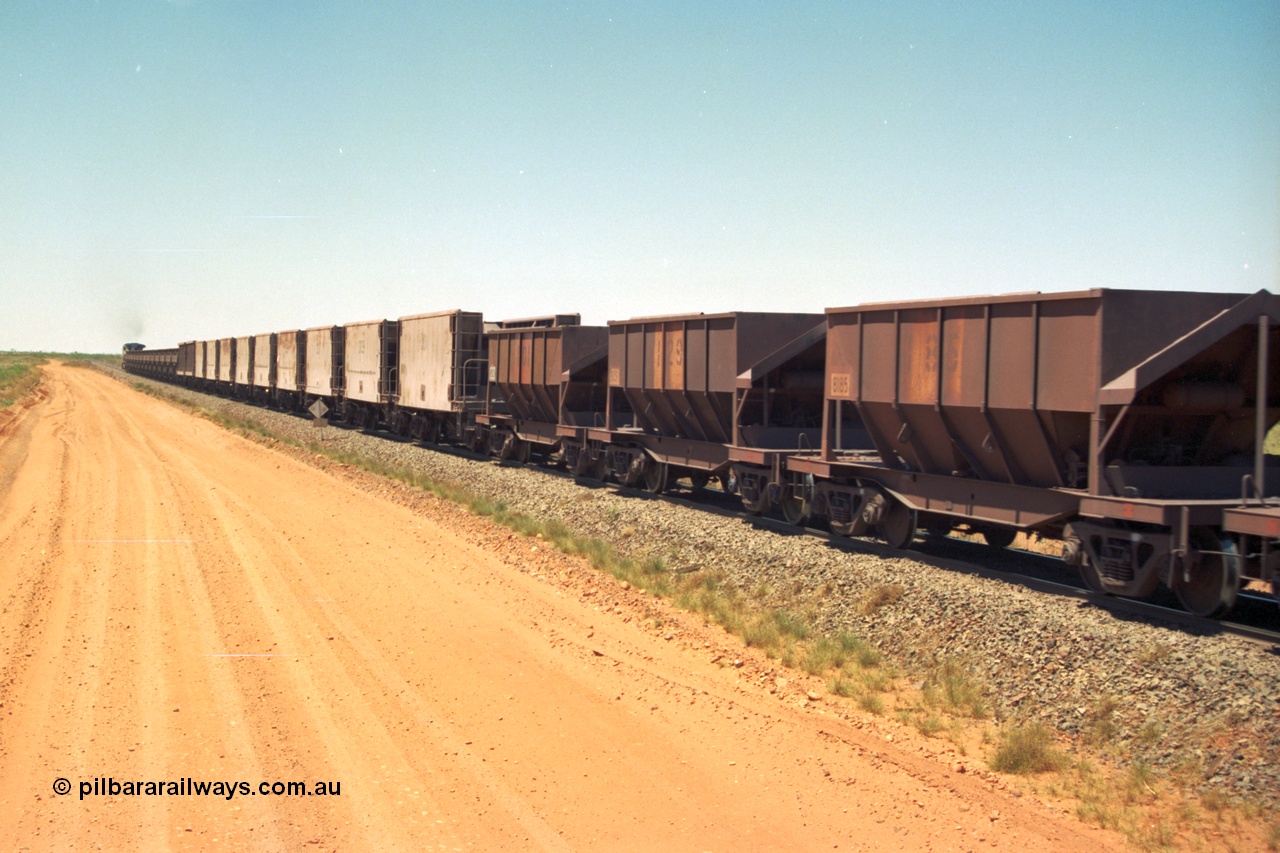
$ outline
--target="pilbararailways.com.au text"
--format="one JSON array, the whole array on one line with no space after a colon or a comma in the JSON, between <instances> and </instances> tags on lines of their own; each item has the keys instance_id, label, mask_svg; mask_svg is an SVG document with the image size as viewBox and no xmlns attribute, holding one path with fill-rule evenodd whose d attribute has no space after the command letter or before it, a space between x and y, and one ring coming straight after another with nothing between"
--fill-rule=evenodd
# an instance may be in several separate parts
<instances>
[{"instance_id":1,"label":"pilbararailways.com.au text","mask_svg":"<svg viewBox=\"0 0 1280 853\"><path fill-rule=\"evenodd\" d=\"M79 799L96 796L217 796L229 800L237 796L341 796L341 782L262 782L255 785L246 781L198 781L189 777L177 780L129 780L121 782L111 777L98 777L91 780L82 780L78 783ZM55 792L61 787L55 781Z\"/></svg>"}]
</instances>

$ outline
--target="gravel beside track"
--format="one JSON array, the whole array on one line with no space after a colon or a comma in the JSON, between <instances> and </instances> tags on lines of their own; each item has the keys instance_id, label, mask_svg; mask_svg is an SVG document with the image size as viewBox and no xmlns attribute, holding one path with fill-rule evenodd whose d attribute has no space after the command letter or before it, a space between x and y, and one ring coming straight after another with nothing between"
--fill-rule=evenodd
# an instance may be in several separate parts
<instances>
[{"instance_id":1,"label":"gravel beside track","mask_svg":"<svg viewBox=\"0 0 1280 853\"><path fill-rule=\"evenodd\" d=\"M765 602L811 611L819 631L852 633L878 646L909 679L922 679L941 658L960 659L987 687L991 712L999 719L1037 720L1073 736L1085 736L1099 702L1114 703L1112 748L1122 762L1139 762L1205 781L1203 787L1275 807L1280 801L1280 654L1256 643L1228 636L1198 636L1181 629L1132 621L1084 603L930 566L911 559L837 550L816 537L782 535L694 509L577 485L569 478L459 456L338 427L315 428L309 420L146 380L108 368L123 381L154 386L202 408L254 421L278 435L414 470L437 480L455 483L535 517L559 520L580 535L604 538L629 557L662 557L673 571L712 569L724 575L724 582L749 594L766 588ZM901 586L901 596L866 616L860 611L869 596L889 585Z\"/></svg>"}]
</instances>

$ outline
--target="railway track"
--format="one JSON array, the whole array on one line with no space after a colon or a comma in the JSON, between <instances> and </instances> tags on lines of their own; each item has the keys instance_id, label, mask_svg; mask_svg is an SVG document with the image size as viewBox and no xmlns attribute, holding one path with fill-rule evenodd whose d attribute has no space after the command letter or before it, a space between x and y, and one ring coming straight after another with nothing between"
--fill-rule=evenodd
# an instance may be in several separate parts
<instances>
[{"instance_id":1,"label":"railway track","mask_svg":"<svg viewBox=\"0 0 1280 853\"><path fill-rule=\"evenodd\" d=\"M1072 598L1112 612L1168 625L1199 635L1232 635L1280 650L1280 610L1273 599L1242 595L1231 615L1244 621L1214 620L1196 616L1178 608L1171 595L1159 595L1152 601L1120 598L1090 591L1078 579L1078 571L1054 557L1015 549L994 549L989 546L949 537L925 536L907 553L868 539L851 539L814 527L796 528L778 517L758 516L686 495L665 495L660 499L741 520L784 535L805 535L820 539L831 547L848 552L870 553L886 557L908 557L929 565L1011 583L1064 598ZM631 494L637 490L616 486L618 490Z\"/></svg>"},{"instance_id":2,"label":"railway track","mask_svg":"<svg viewBox=\"0 0 1280 853\"><path fill-rule=\"evenodd\" d=\"M900 558L904 556L935 567L997 580L1069 599L1130 618L1136 618L1202 636L1234 636L1280 651L1280 611L1274 599L1241 594L1231 621L1203 618L1182 610L1171 593L1163 587L1149 600L1121 598L1087 590L1077 572L1058 558L1011 548L1001 549L952 537L922 536L909 551L898 550L872 539L843 537L816 527L799 528L774 515L755 515L742 509L738 497L711 486L696 489L682 482L660 495L610 481L589 480L576 476L557 465L535 459L524 463L497 459L457 445L423 443L391 433L333 421L329 427L374 436L383 441L426 447L436 452L505 467L531 466L550 476L575 481L587 488L605 488L634 500L657 500L730 518L779 535L813 537L840 551ZM283 413L308 421L307 414ZM234 401L255 408L260 406L242 401Z\"/></svg>"},{"instance_id":3,"label":"railway track","mask_svg":"<svg viewBox=\"0 0 1280 853\"><path fill-rule=\"evenodd\" d=\"M848 553L869 553L884 557L908 557L931 566L1006 582L1063 598L1074 599L1116 614L1170 626L1194 635L1238 637L1280 651L1280 609L1273 598L1241 594L1229 620L1216 620L1190 614L1178 606L1175 597L1162 587L1150 600L1127 599L1095 592L1085 587L1076 569L1056 557L1013 548L1001 549L957 538L923 535L909 551L897 550L872 539L849 538L815 527L798 528L774 515L755 515L738 507L739 499L711 486L695 489L682 483L676 486L677 491L657 495L615 482L586 481L554 465L528 462L550 475L577 481L587 487L604 488L637 500L657 500L738 520L781 535L802 535L817 538L829 546ZM463 448L440 445L431 448L474 460L515 467L522 463L502 461ZM368 433L405 442L409 440L380 433Z\"/></svg>"}]
</instances>

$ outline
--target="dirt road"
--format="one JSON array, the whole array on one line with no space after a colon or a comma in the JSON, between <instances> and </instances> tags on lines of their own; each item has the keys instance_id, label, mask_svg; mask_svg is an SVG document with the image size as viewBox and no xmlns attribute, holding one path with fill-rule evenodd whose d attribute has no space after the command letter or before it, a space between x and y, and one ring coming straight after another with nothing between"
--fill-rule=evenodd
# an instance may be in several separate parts
<instances>
[{"instance_id":1,"label":"dirt road","mask_svg":"<svg viewBox=\"0 0 1280 853\"><path fill-rule=\"evenodd\" d=\"M1028 798L1015 799L983 779L833 714L829 705L773 696L684 632L675 642L614 610L615 581L455 510L407 507L281 452L249 442L91 370L56 366L48 370L43 399L0 431L0 844L13 849L244 849L511 850L1100 849L1118 842ZM272 795L271 783L304 782L309 796ZM229 787L201 795L192 789L219 781Z\"/></svg>"}]
</instances>

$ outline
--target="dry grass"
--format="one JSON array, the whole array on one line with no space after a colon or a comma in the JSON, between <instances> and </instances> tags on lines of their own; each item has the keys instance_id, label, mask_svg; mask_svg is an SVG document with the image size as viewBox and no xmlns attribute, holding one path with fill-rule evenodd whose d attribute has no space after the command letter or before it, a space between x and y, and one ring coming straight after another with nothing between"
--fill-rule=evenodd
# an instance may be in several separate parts
<instances>
[{"instance_id":1,"label":"dry grass","mask_svg":"<svg viewBox=\"0 0 1280 853\"><path fill-rule=\"evenodd\" d=\"M986 698L986 687L969 666L964 661L954 658L944 658L938 662L927 675L922 692L925 701L931 706L942 709L952 714L978 719L987 716L989 710Z\"/></svg>"},{"instance_id":2,"label":"dry grass","mask_svg":"<svg viewBox=\"0 0 1280 853\"><path fill-rule=\"evenodd\" d=\"M1119 730L1119 725L1114 714L1119 706L1114 697L1104 694L1096 699L1087 711L1083 726L1082 739L1086 744L1098 748L1106 746L1114 740Z\"/></svg>"},{"instance_id":3,"label":"dry grass","mask_svg":"<svg viewBox=\"0 0 1280 853\"><path fill-rule=\"evenodd\" d=\"M996 749L989 762L991 768L999 772L1023 775L1042 773L1060 769L1068 763L1065 754L1055 746L1052 732L1046 727L1036 722L1008 727L1000 733Z\"/></svg>"},{"instance_id":4,"label":"dry grass","mask_svg":"<svg viewBox=\"0 0 1280 853\"><path fill-rule=\"evenodd\" d=\"M871 615L883 608L899 600L904 594L904 588L898 584L881 584L871 589L867 595L863 598L858 607L858 612L865 616Z\"/></svg>"}]
</instances>

